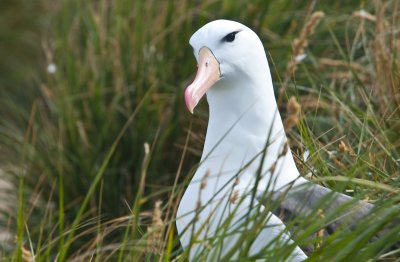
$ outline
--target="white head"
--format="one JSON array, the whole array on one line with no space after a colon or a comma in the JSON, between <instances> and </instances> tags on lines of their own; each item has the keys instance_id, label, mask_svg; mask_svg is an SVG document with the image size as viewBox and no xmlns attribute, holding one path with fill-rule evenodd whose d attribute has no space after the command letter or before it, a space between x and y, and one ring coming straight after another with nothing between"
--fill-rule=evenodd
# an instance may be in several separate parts
<instances>
[{"instance_id":1,"label":"white head","mask_svg":"<svg viewBox=\"0 0 400 262\"><path fill-rule=\"evenodd\" d=\"M194 54L198 63L198 71L194 81L186 90L185 95L185 99L188 109L192 112L203 95L213 93L217 89L229 86L242 81L253 82L261 77L266 81L270 81L270 76L268 64L263 46L257 35L249 28L237 22L226 20L217 20L207 24L194 33L190 40L190 44L193 48ZM252 93L256 90L243 90L243 93ZM264 83L265 86L270 83Z\"/></svg>"}]
</instances>

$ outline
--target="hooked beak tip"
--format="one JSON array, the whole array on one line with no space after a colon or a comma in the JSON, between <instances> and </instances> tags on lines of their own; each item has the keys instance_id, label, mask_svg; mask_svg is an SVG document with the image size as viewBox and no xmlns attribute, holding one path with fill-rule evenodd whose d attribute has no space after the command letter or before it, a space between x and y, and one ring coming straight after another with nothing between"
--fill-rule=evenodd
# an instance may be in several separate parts
<instances>
[{"instance_id":1,"label":"hooked beak tip","mask_svg":"<svg viewBox=\"0 0 400 262\"><path fill-rule=\"evenodd\" d=\"M187 90L185 92L185 102L186 106L191 114L193 114L194 110L195 106L196 108L197 103L194 102L196 102L193 97L192 94L191 90L188 87Z\"/></svg>"},{"instance_id":2,"label":"hooked beak tip","mask_svg":"<svg viewBox=\"0 0 400 262\"><path fill-rule=\"evenodd\" d=\"M193 111L202 97L206 94L207 90L213 86L220 78L221 73L220 72L219 63L209 48L204 47L199 50L198 67L196 76L193 82L186 88L184 96L185 96L185 102L189 112L193 114Z\"/></svg>"}]
</instances>

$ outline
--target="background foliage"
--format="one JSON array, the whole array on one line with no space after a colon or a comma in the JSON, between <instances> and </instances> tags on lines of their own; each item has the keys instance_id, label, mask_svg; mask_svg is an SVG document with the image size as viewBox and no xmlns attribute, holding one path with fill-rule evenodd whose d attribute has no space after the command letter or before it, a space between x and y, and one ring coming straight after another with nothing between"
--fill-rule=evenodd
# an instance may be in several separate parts
<instances>
[{"instance_id":1,"label":"background foliage","mask_svg":"<svg viewBox=\"0 0 400 262\"><path fill-rule=\"evenodd\" d=\"M14 210L4 210L3 226L17 235L16 248L0 249L5 257L17 259L31 255L44 260L73 258L84 260L93 255L100 260L128 255L139 258L154 256L169 259L179 253L179 246L172 229L174 210L191 169L197 162L201 153L207 120L207 107L204 101L193 117L188 113L183 102L184 87L193 79L196 66L188 41L192 33L208 21L223 18L240 21L256 31L267 50L276 91L284 85L286 93L281 108L283 119L291 112L284 106L288 97L295 96L302 107L295 126L287 130L294 151L301 161L306 147L311 155L306 162L298 161L301 173L328 186L371 201L384 202L396 195L399 187L400 115L399 1L291 1L287 0L271 1L136 1L130 0L100 1L33 1L1 1L0 32L0 86L0 142L2 178L15 184L3 201L14 201ZM325 15L306 41L295 71L287 70L293 55L293 43L314 11L322 11ZM158 222L150 219L156 200L161 200L162 237L154 245L151 234L146 233L149 225ZM338 177L356 178L364 182L340 184ZM370 257L379 257L377 252Z\"/></svg>"}]
</instances>

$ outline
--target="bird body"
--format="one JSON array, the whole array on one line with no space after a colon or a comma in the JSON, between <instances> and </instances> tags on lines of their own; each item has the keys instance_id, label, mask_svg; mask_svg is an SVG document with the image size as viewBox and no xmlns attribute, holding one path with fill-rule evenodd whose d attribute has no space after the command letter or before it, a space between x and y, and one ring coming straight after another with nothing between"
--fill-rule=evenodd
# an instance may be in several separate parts
<instances>
[{"instance_id":1,"label":"bird body","mask_svg":"<svg viewBox=\"0 0 400 262\"><path fill-rule=\"evenodd\" d=\"M192 259L205 248L206 239L216 235L224 220L230 220L230 226L226 228L227 232L234 232L245 216L264 212L266 228L259 230L256 240L251 245L249 254L258 254L273 241L292 243L281 220L258 203L250 194L256 191L257 195L269 191L280 189L290 184L298 185L307 182L299 174L288 146L275 98L267 58L261 41L251 29L239 23L226 20L216 20L202 27L189 39L199 66L195 81L186 89L185 98L188 107L191 112L206 92L209 108L209 119L202 157L199 166L181 200L177 214L177 226L184 248L191 248ZM235 242L240 239L240 234L233 234L228 237L224 236L223 246L212 255L236 254L229 251ZM301 261L307 257L299 247L295 247L289 261ZM231 199L234 195L242 199L236 203Z\"/></svg>"},{"instance_id":2,"label":"bird body","mask_svg":"<svg viewBox=\"0 0 400 262\"><path fill-rule=\"evenodd\" d=\"M176 223L182 246L189 254L189 259L196 261L200 258L211 261L247 259L261 261L303 261L308 257L292 240L281 219L272 213L276 201L283 212L302 218L309 217L316 212L330 215L330 220L324 221L326 232L334 232L341 227L354 228L360 220L371 214L375 220L372 210L376 208L373 204L358 200L313 183L301 177L289 148L275 98L267 57L260 39L251 29L237 22L225 20L217 20L207 24L194 33L190 40L198 65L198 69L194 82L185 89L185 102L191 113L205 94L209 105L209 119L202 157L198 167L182 198L177 211ZM386 228L378 232L371 240L382 237L388 229ZM397 224L398 219L389 226Z\"/></svg>"}]
</instances>

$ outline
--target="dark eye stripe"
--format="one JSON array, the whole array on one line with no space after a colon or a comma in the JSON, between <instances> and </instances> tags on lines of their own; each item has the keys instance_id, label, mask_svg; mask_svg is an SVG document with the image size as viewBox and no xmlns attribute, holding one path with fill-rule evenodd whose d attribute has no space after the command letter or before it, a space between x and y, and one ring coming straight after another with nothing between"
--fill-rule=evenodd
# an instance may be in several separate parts
<instances>
[{"instance_id":1,"label":"dark eye stripe","mask_svg":"<svg viewBox=\"0 0 400 262\"><path fill-rule=\"evenodd\" d=\"M226 35L222 40L222 42L233 42L235 39L237 33L241 31L234 31L236 32L232 32Z\"/></svg>"}]
</instances>

